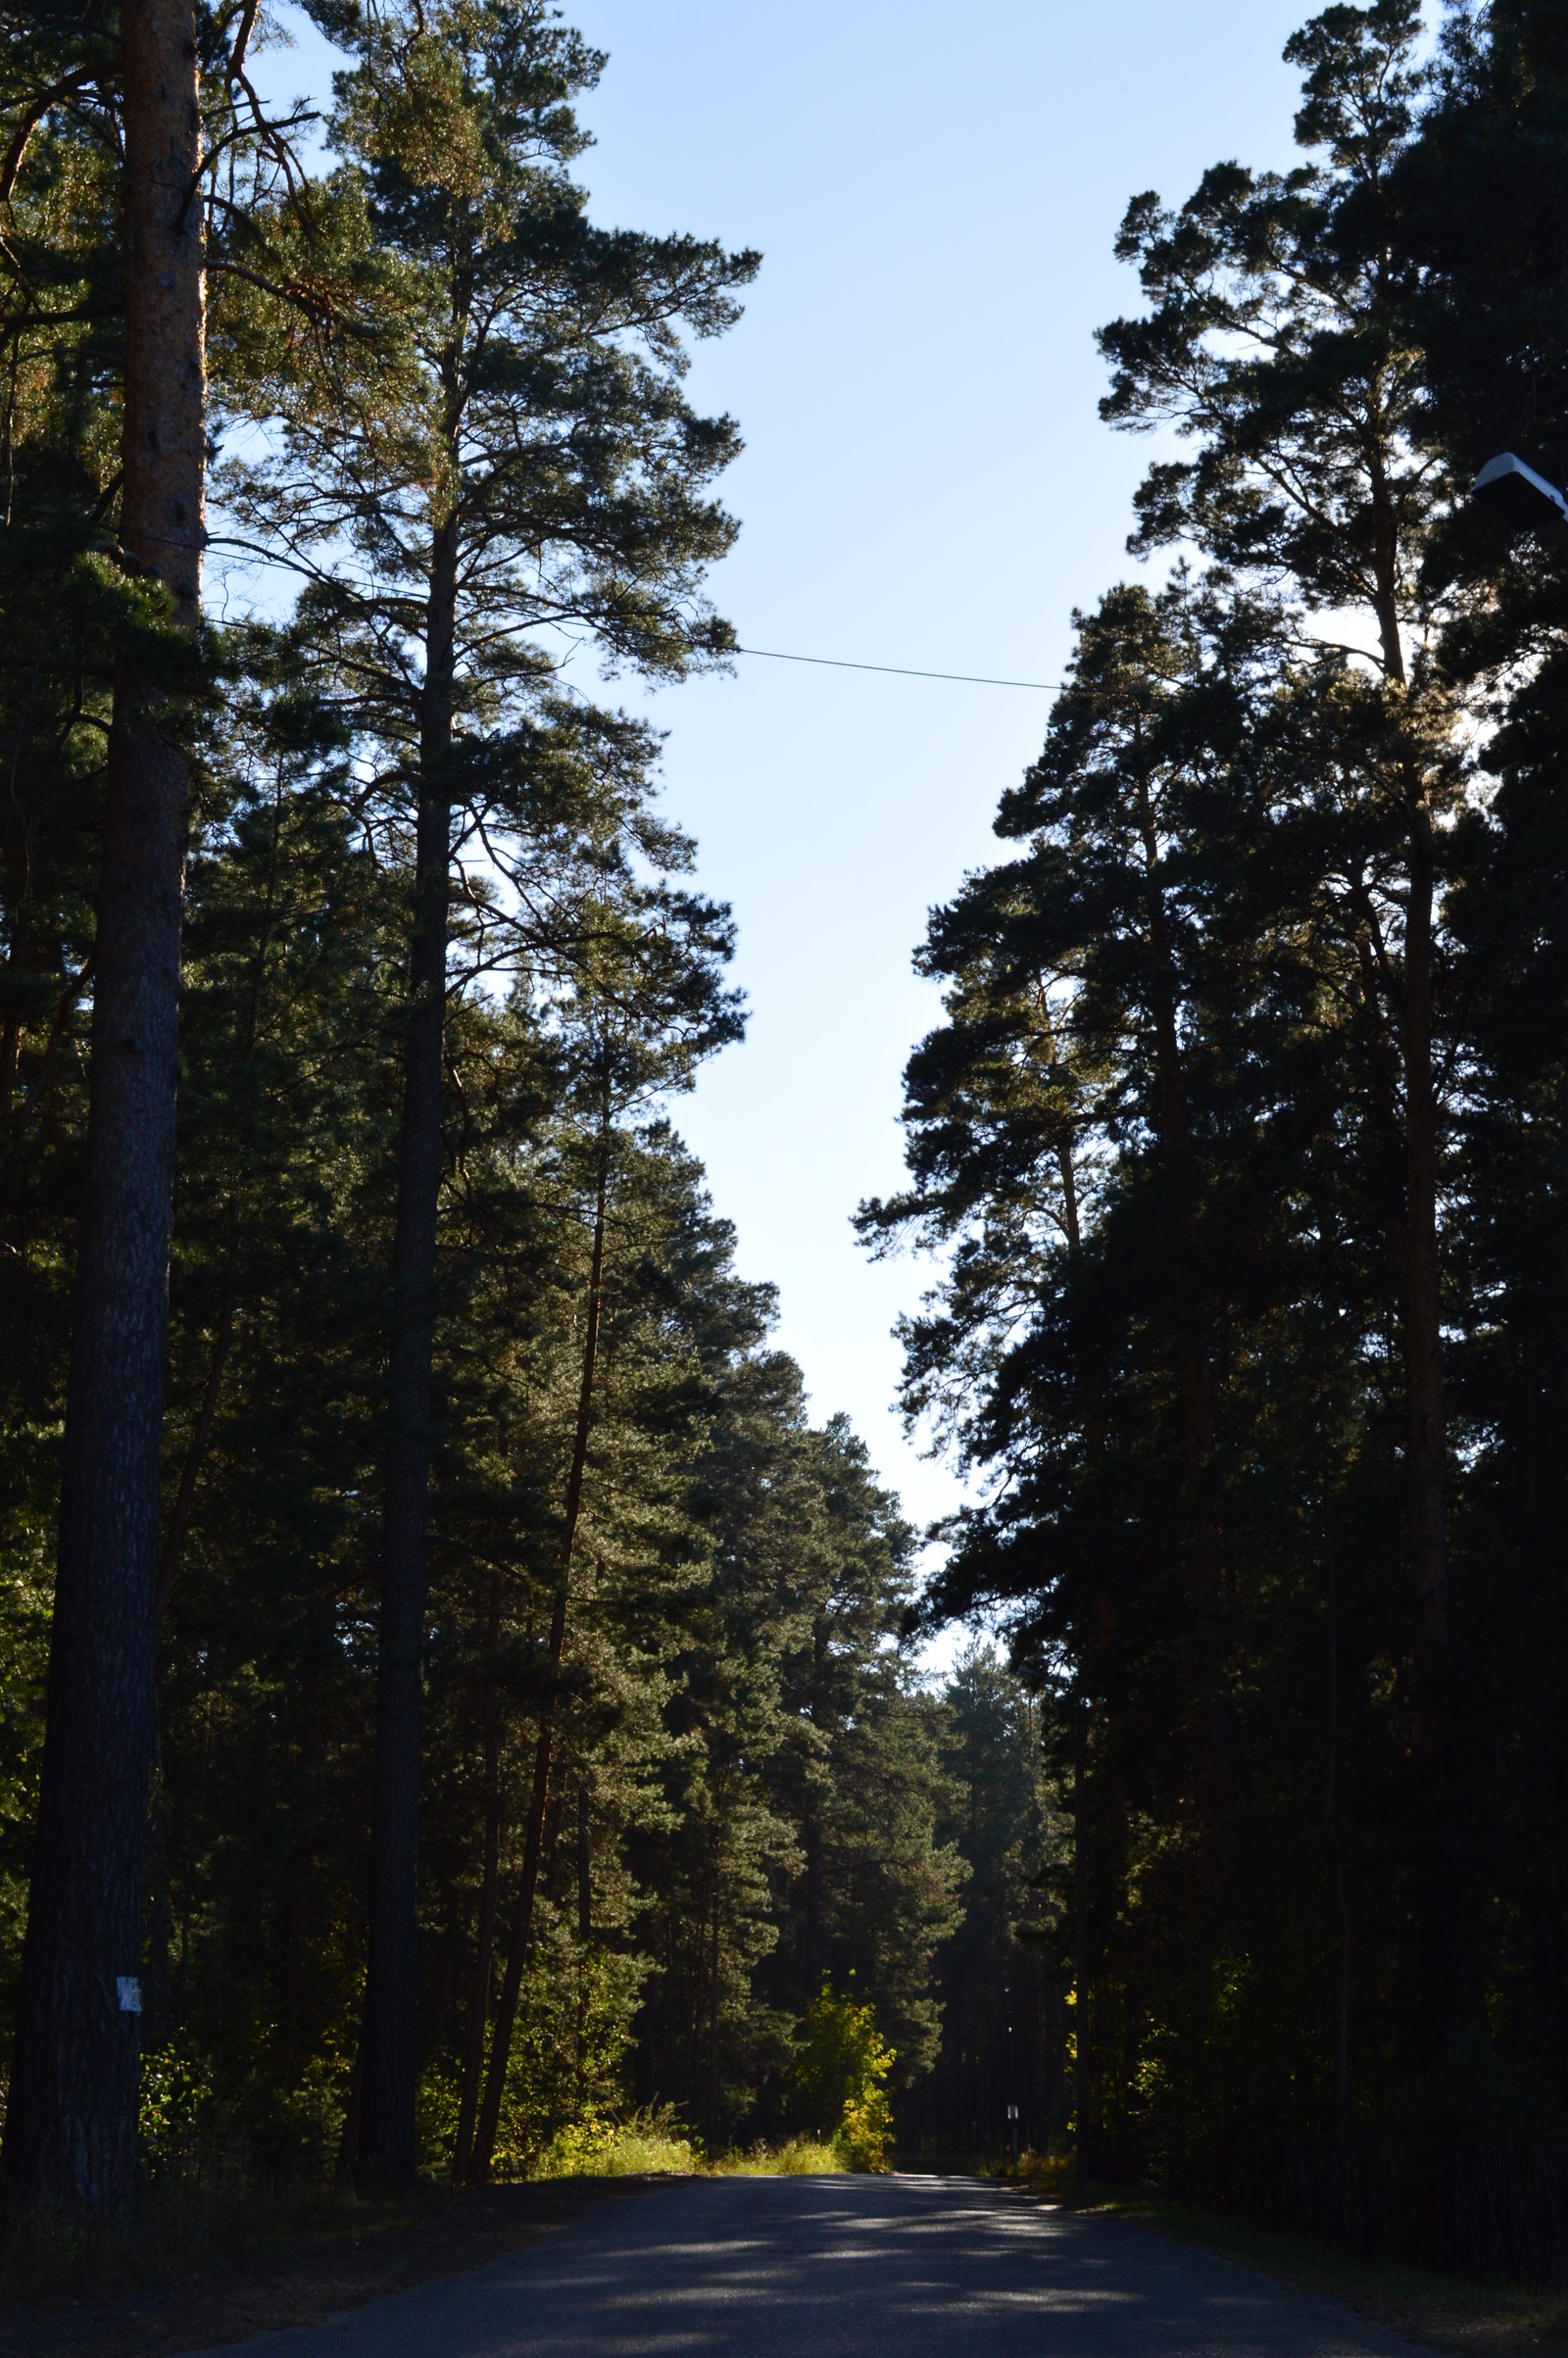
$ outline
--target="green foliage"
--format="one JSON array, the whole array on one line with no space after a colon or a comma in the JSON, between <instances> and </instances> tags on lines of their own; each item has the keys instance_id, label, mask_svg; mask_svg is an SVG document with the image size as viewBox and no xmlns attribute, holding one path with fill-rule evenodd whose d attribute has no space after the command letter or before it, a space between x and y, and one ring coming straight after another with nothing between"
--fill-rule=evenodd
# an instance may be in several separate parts
<instances>
[{"instance_id":1,"label":"green foliage","mask_svg":"<svg viewBox=\"0 0 1568 2358\"><path fill-rule=\"evenodd\" d=\"M654 2107L638 2113L624 2124L586 2116L560 2130L539 2157L533 2175L546 2178L556 2177L691 2174L701 2166L697 2148L672 2116L670 2107Z\"/></svg>"},{"instance_id":2,"label":"green foliage","mask_svg":"<svg viewBox=\"0 0 1568 2358\"><path fill-rule=\"evenodd\" d=\"M690 345L730 325L757 257L594 225L569 168L586 143L572 108L603 63L542 4L459 0L432 11L324 11L353 60L338 88L332 168L313 181L231 115L243 95L218 49L241 20L203 12L219 191L210 218L216 530L267 549L271 617L205 634L200 677L178 675L197 791L189 867L166 1472L161 1732L145 1909L146 2162L155 2192L326 2179L356 2116L392 1241L435 539L458 535L451 730L434 768L456 813L439 1240L420 1917L425 2160L444 2169L507 1954L542 1705L557 1736L535 1925L503 2114L503 2169L673 2166L672 2099L710 2140L766 2125L804 1992L767 1977L803 1915L800 1757L811 1757L815 1818L842 1798L843 1839L815 1860L812 1905L837 1946L931 2036L929 1954L953 1908L933 1841L933 1740L900 1630L908 1538L847 1429L811 1430L797 1369L765 1346L771 1296L745 1281L664 1105L739 1028L729 915L690 887L694 846L657 811L657 738L637 720L555 689L561 630L595 636L610 663L671 678L722 656L730 635L702 597L703 570L734 537L712 488L739 436L684 398ZM28 140L0 256L9 529L0 556L0 739L10 783L0 825L0 1984L15 1985L37 1768L89 1029L102 750L117 646L167 641L160 602L118 564L118 101L113 77L74 81ZM607 1212L602 1330L564 1659L550 1659L599 1186ZM76 70L97 20L4 11L3 107ZM801 1672L825 1614L836 1684L820 1736Z\"/></svg>"},{"instance_id":3,"label":"green foliage","mask_svg":"<svg viewBox=\"0 0 1568 2358\"><path fill-rule=\"evenodd\" d=\"M886 2169L886 2149L894 2131L891 2105L885 2085L897 2056L880 2036L871 2004L857 2004L853 1995L837 1996L826 1982L808 2007L797 2034L790 2074L796 2117L817 2140L836 2144L853 2170Z\"/></svg>"},{"instance_id":4,"label":"green foliage","mask_svg":"<svg viewBox=\"0 0 1568 2358\"><path fill-rule=\"evenodd\" d=\"M932 2071L900 2100L900 2146L954 2156L992 2155L1004 2141L1007 2105L1018 2104L1023 2137L1041 2144L1064 2132L1071 2103L1065 2072L1068 2013L1063 2000L1071 1944L1062 1938L1063 1903L1071 1889L1071 1830L1056 1791L1054 1712L1008 1670L990 1644L975 1644L960 1657L942 1689L941 1759L949 1784L937 1828L967 1868L961 1923L937 1953L935 1996L941 2008L942 2039Z\"/></svg>"},{"instance_id":5,"label":"green foliage","mask_svg":"<svg viewBox=\"0 0 1568 2358\"><path fill-rule=\"evenodd\" d=\"M1318 14L1287 51L1303 74L1300 167L1283 175L1219 165L1182 207L1135 198L1118 248L1139 270L1146 306L1103 330L1113 423L1176 426L1187 448L1149 469L1133 545L1179 552L1164 587L1115 586L1086 614L1040 757L998 813L1005 854L934 915L921 965L947 989L947 1016L907 1068L910 1189L862 1215L873 1243L909 1229L945 1255L942 1282L906 1331L906 1400L989 1477L933 1600L1001 1628L1044 1710L1048 1780L1076 1822L1045 1853L1026 1947L1072 2005L1079 2136L1203 2142L1239 2128L1398 2118L1475 2127L1561 2121L1568 2091L1558 1963L1568 1903L1555 1838L1565 1760L1546 1694L1561 1681L1561 1359L1564 1020L1560 548L1505 537L1466 497L1471 470L1515 433L1561 480L1561 243L1545 188L1567 119L1562 42L1538 10L1455 10L1436 58L1407 0ZM990 1944L999 1881L987 1827L964 1942Z\"/></svg>"},{"instance_id":6,"label":"green foliage","mask_svg":"<svg viewBox=\"0 0 1568 2358\"><path fill-rule=\"evenodd\" d=\"M622 2064L631 2037L643 1966L626 1955L583 1949L560 1926L548 1928L538 1940L525 1976L521 2027L510 2063L496 2160L498 2176L573 2175L565 2164L599 2142L613 2141L607 2123L623 2089Z\"/></svg>"},{"instance_id":7,"label":"green foliage","mask_svg":"<svg viewBox=\"0 0 1568 2358\"><path fill-rule=\"evenodd\" d=\"M838 2140L824 2142L806 2137L795 2137L773 2146L761 2140L743 2152L734 2149L714 2164L717 2174L751 2176L839 2174L847 2168Z\"/></svg>"}]
</instances>

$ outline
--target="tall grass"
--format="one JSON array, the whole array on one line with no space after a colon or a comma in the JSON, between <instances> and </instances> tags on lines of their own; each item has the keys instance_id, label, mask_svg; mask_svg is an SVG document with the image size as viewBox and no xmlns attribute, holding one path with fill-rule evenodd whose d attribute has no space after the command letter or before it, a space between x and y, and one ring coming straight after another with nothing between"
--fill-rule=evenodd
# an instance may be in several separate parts
<instances>
[{"instance_id":1,"label":"tall grass","mask_svg":"<svg viewBox=\"0 0 1568 2358\"><path fill-rule=\"evenodd\" d=\"M679 2121L670 2105L641 2112L627 2123L589 2121L562 2130L543 2152L531 2175L540 2178L600 2177L644 2174L694 2175L803 2175L840 2173L853 2166L838 2143L796 2137L778 2147L762 2142L709 2158L699 2138Z\"/></svg>"},{"instance_id":2,"label":"tall grass","mask_svg":"<svg viewBox=\"0 0 1568 2358\"><path fill-rule=\"evenodd\" d=\"M697 2140L674 2116L671 2106L642 2110L629 2122L620 2124L590 2119L559 2131L529 2175L540 2178L606 2177L651 2174L686 2175L700 2171L706 2166Z\"/></svg>"},{"instance_id":3,"label":"tall grass","mask_svg":"<svg viewBox=\"0 0 1568 2358\"><path fill-rule=\"evenodd\" d=\"M725 2175L808 2175L845 2173L849 2166L836 2143L797 2137L776 2148L760 2143L745 2151L731 2150L712 2164L715 2173Z\"/></svg>"}]
</instances>

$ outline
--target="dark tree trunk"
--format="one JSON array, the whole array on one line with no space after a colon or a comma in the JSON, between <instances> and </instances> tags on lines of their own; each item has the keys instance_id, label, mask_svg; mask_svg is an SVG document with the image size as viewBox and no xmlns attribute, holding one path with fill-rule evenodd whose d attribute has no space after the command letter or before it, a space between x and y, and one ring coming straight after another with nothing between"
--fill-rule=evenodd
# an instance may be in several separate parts
<instances>
[{"instance_id":1,"label":"dark tree trunk","mask_svg":"<svg viewBox=\"0 0 1568 2358\"><path fill-rule=\"evenodd\" d=\"M1074 1825L1074 2099L1078 2164L1081 2174L1093 2166L1091 2151L1094 2130L1091 2027L1088 1823L1088 1706L1081 1704L1076 1707L1074 1722L1073 1815Z\"/></svg>"},{"instance_id":2,"label":"dark tree trunk","mask_svg":"<svg viewBox=\"0 0 1568 2358\"><path fill-rule=\"evenodd\" d=\"M499 1573L492 1573L486 1636L489 1681L486 1694L483 1761L486 1809L480 1901L460 2115L454 2153L453 2183L460 2186L466 2182L484 2059L484 2043L493 1972L498 1891L501 1814L497 1714L494 1670L500 1636L501 1585Z\"/></svg>"},{"instance_id":3,"label":"dark tree trunk","mask_svg":"<svg viewBox=\"0 0 1568 2358\"><path fill-rule=\"evenodd\" d=\"M585 1948L591 1944L593 1936L593 1900L591 1800L588 1779L585 1772L578 1790L577 1849L577 1907L579 1940Z\"/></svg>"},{"instance_id":4,"label":"dark tree trunk","mask_svg":"<svg viewBox=\"0 0 1568 2358\"><path fill-rule=\"evenodd\" d=\"M41 1799L4 2150L4 2183L11 2202L43 2199L102 2213L128 2194L135 2172L144 1853L154 1746L159 1481L174 1145L181 904L188 768L158 680L127 655L118 668L109 753L96 952L86 1181L80 1228ZM125 362L121 535L129 562L169 585L176 622L192 630L198 618L205 467L204 273L194 0L123 0Z\"/></svg>"},{"instance_id":5,"label":"dark tree trunk","mask_svg":"<svg viewBox=\"0 0 1568 2358\"><path fill-rule=\"evenodd\" d=\"M554 1696L548 1690L542 1704L527 1823L522 1873L510 1935L507 1965L492 2042L489 2068L467 2175L480 2183L489 2177L523 1973L531 1939L554 1741ZM587 1318L578 1408L568 1479L561 1575L550 1629L549 1658L552 1671L558 1669L564 1654L569 1577L582 1502L601 1319L608 1188L609 1116L606 1110L592 1249Z\"/></svg>"},{"instance_id":6,"label":"dark tree trunk","mask_svg":"<svg viewBox=\"0 0 1568 2358\"><path fill-rule=\"evenodd\" d=\"M443 1121L443 1068L451 846L450 771L458 535L454 519L436 529L432 546L416 853L415 901L393 1271L393 1309L370 1851L369 1924L357 2174L366 2185L393 2186L411 2181L416 2166L416 2098L418 2057L417 1848L431 1453L432 1371Z\"/></svg>"}]
</instances>

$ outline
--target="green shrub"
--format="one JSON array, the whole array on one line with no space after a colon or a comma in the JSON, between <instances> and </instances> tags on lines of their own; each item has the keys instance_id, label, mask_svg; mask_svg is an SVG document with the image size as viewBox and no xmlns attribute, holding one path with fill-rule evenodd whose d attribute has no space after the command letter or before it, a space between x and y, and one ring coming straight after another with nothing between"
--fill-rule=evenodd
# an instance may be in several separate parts
<instances>
[{"instance_id":1,"label":"green shrub","mask_svg":"<svg viewBox=\"0 0 1568 2358\"><path fill-rule=\"evenodd\" d=\"M826 1982L802 2022L791 2069L795 2111L803 2129L816 2141L833 2143L850 2170L881 2171L887 2168L886 2148L893 2135L892 2109L884 2085L896 2056L876 2029L872 2007L836 1995Z\"/></svg>"},{"instance_id":2,"label":"green shrub","mask_svg":"<svg viewBox=\"0 0 1568 2358\"><path fill-rule=\"evenodd\" d=\"M621 2123L590 2117L561 2128L539 2156L532 2175L542 2178L590 2177L653 2174L689 2174L702 2168L701 2155L689 2135L668 2105L640 2111L629 2122Z\"/></svg>"}]
</instances>

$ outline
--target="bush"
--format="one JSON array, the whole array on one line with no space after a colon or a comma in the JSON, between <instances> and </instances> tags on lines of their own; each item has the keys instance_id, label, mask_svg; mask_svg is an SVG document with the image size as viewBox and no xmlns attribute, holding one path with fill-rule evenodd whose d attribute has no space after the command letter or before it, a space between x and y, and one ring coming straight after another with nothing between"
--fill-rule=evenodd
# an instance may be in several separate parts
<instances>
[{"instance_id":1,"label":"bush","mask_svg":"<svg viewBox=\"0 0 1568 2358\"><path fill-rule=\"evenodd\" d=\"M896 2056L876 2030L872 2008L836 1995L826 1982L800 2026L791 2071L796 2112L803 2128L819 2142L831 2142L851 2170L879 2171L887 2169L886 2149L894 2132L891 2104L884 2085Z\"/></svg>"},{"instance_id":2,"label":"bush","mask_svg":"<svg viewBox=\"0 0 1568 2358\"><path fill-rule=\"evenodd\" d=\"M883 2088L873 2088L860 2099L848 2102L834 2143L850 2171L882 2172L890 2167L885 2153L895 2132L891 2104Z\"/></svg>"},{"instance_id":3,"label":"bush","mask_svg":"<svg viewBox=\"0 0 1568 2358\"><path fill-rule=\"evenodd\" d=\"M561 2128L539 2157L532 2175L549 2178L692 2173L702 2168L701 2157L692 2139L668 2105L641 2111L627 2124L589 2117Z\"/></svg>"}]
</instances>

